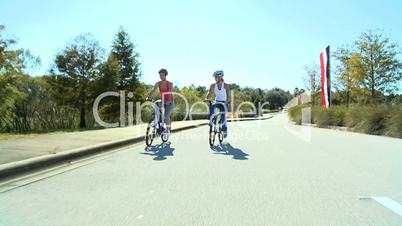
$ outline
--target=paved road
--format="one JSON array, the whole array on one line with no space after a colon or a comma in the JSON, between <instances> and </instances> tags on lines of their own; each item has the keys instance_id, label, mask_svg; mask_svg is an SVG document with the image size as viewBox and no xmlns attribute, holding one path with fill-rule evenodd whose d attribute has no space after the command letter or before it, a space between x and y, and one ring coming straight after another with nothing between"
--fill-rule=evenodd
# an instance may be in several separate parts
<instances>
[{"instance_id":1,"label":"paved road","mask_svg":"<svg viewBox=\"0 0 402 226\"><path fill-rule=\"evenodd\" d=\"M397 203L402 204L402 140L322 129L311 129L310 136L308 129L299 127L286 124L286 115L278 115L271 120L233 123L229 124L230 136L222 147L210 150L207 141L207 126L174 134L171 145L157 146L147 151L142 144L131 146L83 166L0 194L0 225L402 225L402 216L371 199L359 199L359 197L386 196Z\"/></svg>"}]
</instances>

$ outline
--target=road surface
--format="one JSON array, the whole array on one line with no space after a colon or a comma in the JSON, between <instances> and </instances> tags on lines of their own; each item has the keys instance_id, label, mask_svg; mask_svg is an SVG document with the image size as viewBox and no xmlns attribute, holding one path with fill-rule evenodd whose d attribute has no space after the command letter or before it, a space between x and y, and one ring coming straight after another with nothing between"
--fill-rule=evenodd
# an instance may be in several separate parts
<instances>
[{"instance_id":1,"label":"road surface","mask_svg":"<svg viewBox=\"0 0 402 226\"><path fill-rule=\"evenodd\" d=\"M229 136L225 144L212 150L208 146L208 128L204 126L174 134L171 143L146 149L144 144L137 144L116 152L92 159L71 164L78 166L58 169L58 173L52 176L46 173L33 176L37 181L0 193L0 225L402 225L402 216L396 212L402 203L402 140L333 130L294 126L287 123L286 115L277 115L271 120L229 123ZM385 197L396 205L387 207L370 197Z\"/></svg>"}]
</instances>

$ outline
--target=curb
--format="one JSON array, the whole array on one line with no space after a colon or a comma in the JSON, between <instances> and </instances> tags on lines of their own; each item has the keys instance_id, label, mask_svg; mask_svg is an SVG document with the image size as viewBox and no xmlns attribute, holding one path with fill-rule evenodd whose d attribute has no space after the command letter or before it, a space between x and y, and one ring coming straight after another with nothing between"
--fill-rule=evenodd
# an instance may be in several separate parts
<instances>
[{"instance_id":1,"label":"curb","mask_svg":"<svg viewBox=\"0 0 402 226\"><path fill-rule=\"evenodd\" d=\"M353 128L338 126L332 126L320 127L316 124L303 124L299 126L306 126L315 128L326 129L334 130L338 131L347 132L355 132ZM370 135L369 133L368 135Z\"/></svg>"},{"instance_id":2,"label":"curb","mask_svg":"<svg viewBox=\"0 0 402 226\"><path fill-rule=\"evenodd\" d=\"M136 137L107 142L99 144L75 149L68 151L60 152L52 155L48 155L36 157L24 160L13 162L0 165L0 180L4 180L4 179L24 173L29 171L36 170L54 165L68 162L72 160L104 152L132 144L141 142L145 139L145 135ZM206 122L193 125L181 127L181 128L172 129L172 132L177 132L194 128L209 124ZM248 121L265 120L270 119L274 116L272 116L265 118L259 118L227 119L228 122Z\"/></svg>"}]
</instances>

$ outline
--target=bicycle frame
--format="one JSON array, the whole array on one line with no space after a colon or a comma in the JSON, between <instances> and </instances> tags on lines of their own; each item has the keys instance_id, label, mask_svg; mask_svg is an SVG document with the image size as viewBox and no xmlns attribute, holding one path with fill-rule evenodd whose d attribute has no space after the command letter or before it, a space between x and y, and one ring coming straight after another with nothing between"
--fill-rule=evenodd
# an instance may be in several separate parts
<instances>
[{"instance_id":1,"label":"bicycle frame","mask_svg":"<svg viewBox=\"0 0 402 226\"><path fill-rule=\"evenodd\" d=\"M146 135L146 142L147 146L151 145L154 138L159 136L161 137L163 142L167 142L168 138L164 135L165 128L163 126L161 115L162 114L161 101L159 100L154 102L152 117L152 118L148 124ZM150 131L152 131L151 135Z\"/></svg>"},{"instance_id":2,"label":"bicycle frame","mask_svg":"<svg viewBox=\"0 0 402 226\"><path fill-rule=\"evenodd\" d=\"M161 103L163 103L159 100L158 100L154 102L154 113L153 111L154 119L154 124L157 130L156 130L158 134L161 134L162 132L161 127L164 130L162 119L162 110Z\"/></svg>"},{"instance_id":3,"label":"bicycle frame","mask_svg":"<svg viewBox=\"0 0 402 226\"><path fill-rule=\"evenodd\" d=\"M210 119L209 118L211 125L214 119L215 119L217 124L218 124L220 129L221 129L221 128L224 123L225 122L221 122L222 118L222 114L226 114L226 111L221 112L220 109L215 107L214 111L211 116ZM211 101L209 105L210 109L211 109L213 105L217 104L218 103L214 101L214 102Z\"/></svg>"},{"instance_id":4,"label":"bicycle frame","mask_svg":"<svg viewBox=\"0 0 402 226\"><path fill-rule=\"evenodd\" d=\"M215 137L218 133L219 142L222 143L224 138L222 132L222 130L223 124L226 122L222 121L222 114L226 114L226 111L221 112L219 108L215 108L214 111L215 112L211 112L210 123L210 127L209 142L211 147L213 146L215 139ZM216 104L216 102L210 102L210 109L212 108L213 104Z\"/></svg>"},{"instance_id":5,"label":"bicycle frame","mask_svg":"<svg viewBox=\"0 0 402 226\"><path fill-rule=\"evenodd\" d=\"M160 102L156 101L155 103L154 101L154 113L153 111L154 124L158 127L162 126L161 125L161 111Z\"/></svg>"}]
</instances>

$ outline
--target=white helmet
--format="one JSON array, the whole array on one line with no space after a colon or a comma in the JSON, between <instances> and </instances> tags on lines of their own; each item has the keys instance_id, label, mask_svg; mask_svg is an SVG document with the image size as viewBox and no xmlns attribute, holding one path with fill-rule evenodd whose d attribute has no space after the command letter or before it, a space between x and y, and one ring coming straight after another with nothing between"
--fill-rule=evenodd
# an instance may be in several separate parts
<instances>
[{"instance_id":1,"label":"white helmet","mask_svg":"<svg viewBox=\"0 0 402 226\"><path fill-rule=\"evenodd\" d=\"M224 74L223 70L218 70L213 73L213 77L223 77L224 75Z\"/></svg>"}]
</instances>

